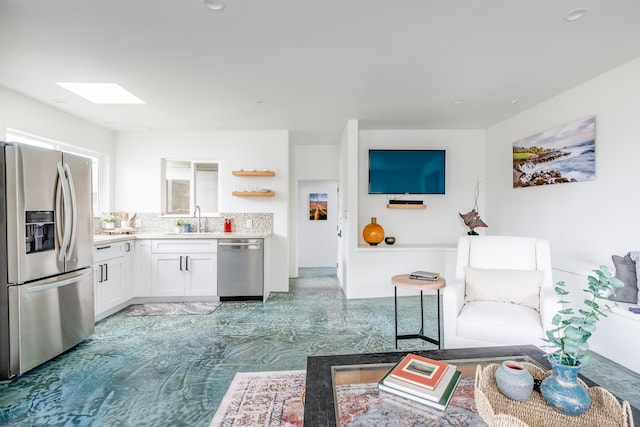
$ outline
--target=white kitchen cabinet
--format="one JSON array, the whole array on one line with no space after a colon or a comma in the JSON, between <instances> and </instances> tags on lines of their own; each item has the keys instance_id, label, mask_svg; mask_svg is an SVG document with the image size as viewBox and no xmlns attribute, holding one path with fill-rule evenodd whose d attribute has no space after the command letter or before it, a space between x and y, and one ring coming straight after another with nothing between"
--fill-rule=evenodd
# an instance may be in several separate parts
<instances>
[{"instance_id":1,"label":"white kitchen cabinet","mask_svg":"<svg viewBox=\"0 0 640 427\"><path fill-rule=\"evenodd\" d=\"M133 289L131 280L132 258L132 242L117 242L115 243L102 244L94 246L95 302L95 319L99 320L123 308L133 296Z\"/></svg>"},{"instance_id":2,"label":"white kitchen cabinet","mask_svg":"<svg viewBox=\"0 0 640 427\"><path fill-rule=\"evenodd\" d=\"M145 240L136 240L134 247L134 297L149 297L152 293L151 289L152 277L152 257L151 240L143 239Z\"/></svg>"},{"instance_id":3,"label":"white kitchen cabinet","mask_svg":"<svg viewBox=\"0 0 640 427\"><path fill-rule=\"evenodd\" d=\"M152 240L151 251L151 295L155 297L188 296L217 296L217 253L216 240L203 239L183 240L172 239L174 240Z\"/></svg>"}]
</instances>

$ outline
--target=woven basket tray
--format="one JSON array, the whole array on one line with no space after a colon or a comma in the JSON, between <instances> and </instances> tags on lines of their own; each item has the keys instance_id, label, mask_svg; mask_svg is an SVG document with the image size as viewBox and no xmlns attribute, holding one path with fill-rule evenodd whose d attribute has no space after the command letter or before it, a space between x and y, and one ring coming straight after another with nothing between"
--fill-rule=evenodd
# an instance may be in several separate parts
<instances>
[{"instance_id":1,"label":"woven basket tray","mask_svg":"<svg viewBox=\"0 0 640 427\"><path fill-rule=\"evenodd\" d=\"M633 427L633 419L629 403L624 400L621 405L616 398L604 388L598 387L589 387L589 393L592 399L592 406L587 412L579 416L564 415L552 408L543 398L540 393L534 391L527 401L521 402L509 399L500 392L495 381L495 373L500 364L491 364L483 368L479 364L476 369L475 386L475 401L478 412L483 419L489 426L503 427L532 427L536 426L553 427L561 426L566 427L574 426L579 427L591 426L596 427L618 426ZM551 371L546 371L530 363L522 363L535 379L541 380L550 375Z\"/></svg>"}]
</instances>

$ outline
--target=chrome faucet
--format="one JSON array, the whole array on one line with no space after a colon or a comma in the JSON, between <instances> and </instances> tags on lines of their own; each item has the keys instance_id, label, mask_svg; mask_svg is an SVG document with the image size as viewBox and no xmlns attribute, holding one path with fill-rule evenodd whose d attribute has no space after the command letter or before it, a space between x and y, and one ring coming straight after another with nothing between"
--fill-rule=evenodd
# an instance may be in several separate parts
<instances>
[{"instance_id":1,"label":"chrome faucet","mask_svg":"<svg viewBox=\"0 0 640 427\"><path fill-rule=\"evenodd\" d=\"M199 233L201 232L201 216L200 207L197 205L196 204L194 211L194 216L195 218L197 214L197 219L198 219L196 232Z\"/></svg>"}]
</instances>

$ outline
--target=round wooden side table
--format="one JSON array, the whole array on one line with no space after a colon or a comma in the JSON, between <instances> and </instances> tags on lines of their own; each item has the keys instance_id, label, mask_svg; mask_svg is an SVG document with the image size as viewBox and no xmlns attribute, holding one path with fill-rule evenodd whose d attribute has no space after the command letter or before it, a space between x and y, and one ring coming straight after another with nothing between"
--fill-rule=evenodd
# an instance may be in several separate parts
<instances>
[{"instance_id":1,"label":"round wooden side table","mask_svg":"<svg viewBox=\"0 0 640 427\"><path fill-rule=\"evenodd\" d=\"M395 334L395 338L396 350L398 347L398 340L407 339L421 339L436 345L441 349L441 335L440 312L440 289L446 288L446 280L441 277L435 281L427 280L412 279L409 274L400 274L392 277L391 281L394 287ZM416 334L408 334L398 335L398 321L397 298L397 288L409 289L420 292L421 323L419 332ZM437 339L424 335L424 318L423 295L423 291L436 291L437 297Z\"/></svg>"}]
</instances>

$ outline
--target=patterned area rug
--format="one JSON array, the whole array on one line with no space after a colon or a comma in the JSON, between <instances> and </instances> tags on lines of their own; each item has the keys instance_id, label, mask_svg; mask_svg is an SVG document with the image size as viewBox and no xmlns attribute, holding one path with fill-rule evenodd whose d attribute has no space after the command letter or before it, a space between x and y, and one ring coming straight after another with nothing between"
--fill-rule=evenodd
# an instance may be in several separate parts
<instances>
[{"instance_id":1,"label":"patterned area rug","mask_svg":"<svg viewBox=\"0 0 640 427\"><path fill-rule=\"evenodd\" d=\"M336 390L340 417L340 426L349 427L387 426L422 427L486 426L476 410L474 399L474 378L462 378L457 387L446 411L441 411L383 391L378 390L377 383L369 383L342 385L338 386Z\"/></svg>"},{"instance_id":2,"label":"patterned area rug","mask_svg":"<svg viewBox=\"0 0 640 427\"><path fill-rule=\"evenodd\" d=\"M190 315L206 315L211 313L217 309L221 303L219 302L188 302L184 303L161 303L141 304L133 305L127 308L123 315L130 316L167 316Z\"/></svg>"},{"instance_id":3,"label":"patterned area rug","mask_svg":"<svg viewBox=\"0 0 640 427\"><path fill-rule=\"evenodd\" d=\"M302 395L306 381L306 371L278 371L274 372L240 372L236 374L215 415L209 427L238 427L242 426L283 427L302 427L304 411L302 404Z\"/></svg>"},{"instance_id":4,"label":"patterned area rug","mask_svg":"<svg viewBox=\"0 0 640 427\"><path fill-rule=\"evenodd\" d=\"M376 383L369 383L341 385L336 388L341 427L399 426L408 427L421 427L486 426L476 409L474 401L474 378L462 378L446 411L440 411L385 392L380 392ZM302 396L305 385L306 371L282 371L272 372L239 373L235 376L209 427L284 427L302 427L304 412L302 401Z\"/></svg>"}]
</instances>

